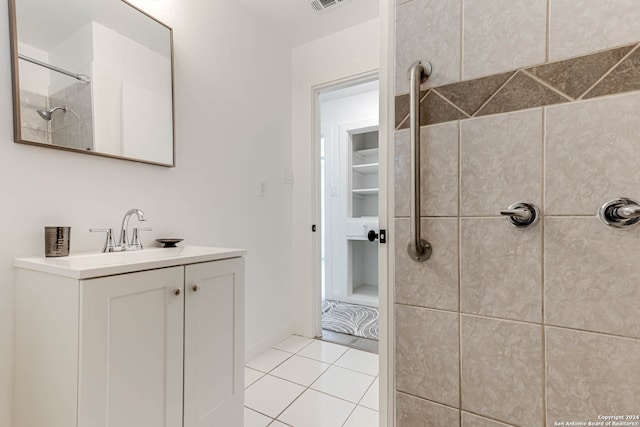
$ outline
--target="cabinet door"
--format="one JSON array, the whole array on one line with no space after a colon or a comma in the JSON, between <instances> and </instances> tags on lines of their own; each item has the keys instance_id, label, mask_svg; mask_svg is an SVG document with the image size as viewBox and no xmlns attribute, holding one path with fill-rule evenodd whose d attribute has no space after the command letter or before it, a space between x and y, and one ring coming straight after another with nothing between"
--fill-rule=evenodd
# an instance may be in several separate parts
<instances>
[{"instance_id":1,"label":"cabinet door","mask_svg":"<svg viewBox=\"0 0 640 427\"><path fill-rule=\"evenodd\" d=\"M182 379L183 355L184 267L168 268L81 281L81 337L79 407L78 427L182 427Z\"/></svg>"},{"instance_id":2,"label":"cabinet door","mask_svg":"<svg viewBox=\"0 0 640 427\"><path fill-rule=\"evenodd\" d=\"M226 260L186 266L185 274L186 293L185 312L184 427L241 427L243 423L243 405L244 395L243 384L244 340L244 258Z\"/></svg>"}]
</instances>

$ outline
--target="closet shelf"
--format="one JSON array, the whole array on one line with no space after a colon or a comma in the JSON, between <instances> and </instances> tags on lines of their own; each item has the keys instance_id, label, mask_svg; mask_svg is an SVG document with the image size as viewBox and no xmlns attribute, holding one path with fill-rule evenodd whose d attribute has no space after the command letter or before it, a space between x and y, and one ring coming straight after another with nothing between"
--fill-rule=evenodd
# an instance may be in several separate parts
<instances>
[{"instance_id":1,"label":"closet shelf","mask_svg":"<svg viewBox=\"0 0 640 427\"><path fill-rule=\"evenodd\" d=\"M379 148L371 148L369 149L357 150L353 152L356 157L360 159L364 159L375 155L376 157L378 154Z\"/></svg>"},{"instance_id":2,"label":"closet shelf","mask_svg":"<svg viewBox=\"0 0 640 427\"><path fill-rule=\"evenodd\" d=\"M380 189L376 188L369 188L367 189L353 189L352 192L355 195L359 195L363 196L370 195L377 195Z\"/></svg>"},{"instance_id":3,"label":"closet shelf","mask_svg":"<svg viewBox=\"0 0 640 427\"><path fill-rule=\"evenodd\" d=\"M379 163L366 163L368 164L353 165L352 167L354 172L356 172L360 173L364 175L368 175L377 174L378 172Z\"/></svg>"}]
</instances>

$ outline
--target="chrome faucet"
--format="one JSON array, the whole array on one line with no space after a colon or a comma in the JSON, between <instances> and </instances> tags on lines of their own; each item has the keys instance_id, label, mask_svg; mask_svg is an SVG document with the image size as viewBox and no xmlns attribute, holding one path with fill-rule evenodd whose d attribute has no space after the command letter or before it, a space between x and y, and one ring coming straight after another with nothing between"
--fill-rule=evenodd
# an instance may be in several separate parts
<instances>
[{"instance_id":1,"label":"chrome faucet","mask_svg":"<svg viewBox=\"0 0 640 427\"><path fill-rule=\"evenodd\" d=\"M147 228L133 227L132 238L128 240L128 226L130 218L135 214L140 222L147 220L143 212L139 209L134 208L127 211L124 216L121 225L121 230L117 245L113 239L113 231L111 228L99 229L90 229L91 232L106 232L106 239L103 247L102 252L117 252L133 250L139 250L143 249L142 241L140 238L140 232L145 231L151 231L151 228Z\"/></svg>"},{"instance_id":2,"label":"chrome faucet","mask_svg":"<svg viewBox=\"0 0 640 427\"><path fill-rule=\"evenodd\" d=\"M124 251L130 249L141 249L141 247L134 248L130 246L129 241L127 237L128 231L128 224L131 217L135 214L140 222L147 220L144 214L140 209L135 208L127 211L124 216L122 221L121 226L120 236L118 240L118 244L120 251ZM136 236L136 240L138 240L136 231Z\"/></svg>"}]
</instances>

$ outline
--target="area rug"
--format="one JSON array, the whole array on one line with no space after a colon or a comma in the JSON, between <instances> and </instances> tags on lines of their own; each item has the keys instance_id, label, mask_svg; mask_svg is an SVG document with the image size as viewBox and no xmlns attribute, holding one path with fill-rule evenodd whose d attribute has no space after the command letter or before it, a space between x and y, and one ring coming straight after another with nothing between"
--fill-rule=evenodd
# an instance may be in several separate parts
<instances>
[{"instance_id":1,"label":"area rug","mask_svg":"<svg viewBox=\"0 0 640 427\"><path fill-rule=\"evenodd\" d=\"M326 330L342 333L375 340L379 340L379 331L378 312L377 308L328 300L324 300L322 306L322 328Z\"/></svg>"}]
</instances>

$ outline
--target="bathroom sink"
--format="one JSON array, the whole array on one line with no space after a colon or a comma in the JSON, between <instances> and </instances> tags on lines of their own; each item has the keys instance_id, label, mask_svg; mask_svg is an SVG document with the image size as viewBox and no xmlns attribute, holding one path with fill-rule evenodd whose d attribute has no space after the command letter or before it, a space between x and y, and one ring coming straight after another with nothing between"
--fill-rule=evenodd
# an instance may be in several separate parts
<instances>
[{"instance_id":1,"label":"bathroom sink","mask_svg":"<svg viewBox=\"0 0 640 427\"><path fill-rule=\"evenodd\" d=\"M238 257L245 255L247 251L240 249L220 248L197 246L186 246L182 247L143 249L145 250L108 253L86 253L57 258L35 257L14 259L14 265L20 268L45 272L77 279L85 279L120 274L148 269L152 269L205 262Z\"/></svg>"}]
</instances>

